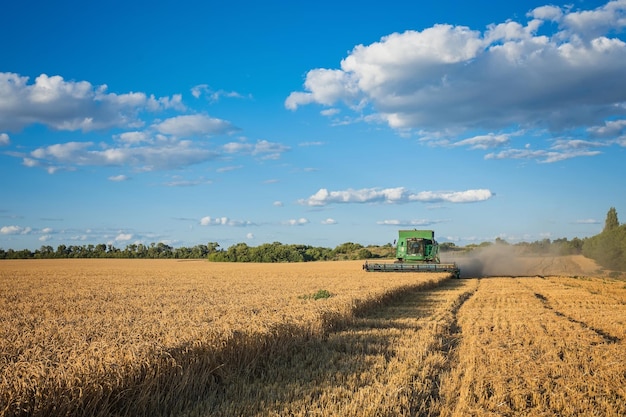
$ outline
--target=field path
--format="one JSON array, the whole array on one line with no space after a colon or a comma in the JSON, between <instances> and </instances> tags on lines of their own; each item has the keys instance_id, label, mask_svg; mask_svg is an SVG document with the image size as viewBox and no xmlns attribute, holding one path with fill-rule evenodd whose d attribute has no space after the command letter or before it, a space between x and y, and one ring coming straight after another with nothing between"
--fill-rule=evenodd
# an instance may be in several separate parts
<instances>
[{"instance_id":1,"label":"field path","mask_svg":"<svg viewBox=\"0 0 626 417\"><path fill-rule=\"evenodd\" d=\"M322 340L313 340L294 349L288 355L268 359L264 372L229 385L192 411L188 415L220 416L243 415L271 416L288 415L328 416L439 415L439 404L453 402L454 398L443 399L439 390L441 377L456 365L455 347L458 343L460 330L457 323L457 313L464 302L472 296L477 286L478 280L453 280L449 279L435 288L409 291L391 304L369 312L355 320L351 325L329 334Z\"/></svg>"}]
</instances>

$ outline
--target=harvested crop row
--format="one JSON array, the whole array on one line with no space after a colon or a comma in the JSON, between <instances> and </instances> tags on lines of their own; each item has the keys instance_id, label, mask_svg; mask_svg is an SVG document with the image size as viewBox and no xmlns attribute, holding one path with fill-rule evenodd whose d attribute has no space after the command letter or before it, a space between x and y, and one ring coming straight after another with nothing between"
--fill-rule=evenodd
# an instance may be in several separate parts
<instances>
[{"instance_id":1,"label":"harvested crop row","mask_svg":"<svg viewBox=\"0 0 626 417\"><path fill-rule=\"evenodd\" d=\"M533 280L525 281L536 294L544 299L545 304L556 312L573 321L590 328L603 335L610 341L626 340L626 292L623 281L589 278L550 277L544 280Z\"/></svg>"},{"instance_id":2,"label":"harvested crop row","mask_svg":"<svg viewBox=\"0 0 626 417\"><path fill-rule=\"evenodd\" d=\"M584 415L626 415L626 351L622 343L609 342L595 331L567 318L548 306L536 289L544 289L545 280L540 278L490 278L480 280L478 291L459 311L459 321L463 336L458 352L459 364L444 381L442 392L461 392L457 402L444 409L443 415L517 415L521 414L573 416Z\"/></svg>"},{"instance_id":3,"label":"harvested crop row","mask_svg":"<svg viewBox=\"0 0 626 417\"><path fill-rule=\"evenodd\" d=\"M385 302L400 292L446 279L446 274L396 274L391 277L362 272L359 262L343 262L296 264L218 264L199 261L191 262L132 260L50 260L46 261L3 261L0 267L0 416L109 415L152 415L178 412L243 372L253 372L260 360L351 322L355 314ZM316 300L313 296L321 290L332 297Z\"/></svg>"},{"instance_id":4,"label":"harvested crop row","mask_svg":"<svg viewBox=\"0 0 626 417\"><path fill-rule=\"evenodd\" d=\"M474 293L477 280L449 280L437 286L409 291L388 305L368 312L354 320L352 324L329 334L324 339L313 339L281 355L268 358L261 371L250 378L242 378L226 388L225 392L201 403L187 416L231 416L235 415L258 416L367 416L438 415L442 401L439 391L440 377L454 366L455 355L451 353L459 338L456 326L456 311Z\"/></svg>"}]
</instances>

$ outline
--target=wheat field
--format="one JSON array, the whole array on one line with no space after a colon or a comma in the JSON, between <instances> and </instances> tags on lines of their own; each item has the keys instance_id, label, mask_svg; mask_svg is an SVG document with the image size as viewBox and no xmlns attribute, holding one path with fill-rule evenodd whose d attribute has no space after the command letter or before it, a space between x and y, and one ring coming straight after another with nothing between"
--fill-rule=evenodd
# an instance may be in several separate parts
<instances>
[{"instance_id":1,"label":"wheat field","mask_svg":"<svg viewBox=\"0 0 626 417\"><path fill-rule=\"evenodd\" d=\"M201 261L92 259L84 260L0 261L0 416L307 416L626 415L626 282L592 275L469 278L456 281L444 274L363 272L359 261L282 264L224 264ZM550 265L573 265L572 260L560 259Z\"/></svg>"}]
</instances>

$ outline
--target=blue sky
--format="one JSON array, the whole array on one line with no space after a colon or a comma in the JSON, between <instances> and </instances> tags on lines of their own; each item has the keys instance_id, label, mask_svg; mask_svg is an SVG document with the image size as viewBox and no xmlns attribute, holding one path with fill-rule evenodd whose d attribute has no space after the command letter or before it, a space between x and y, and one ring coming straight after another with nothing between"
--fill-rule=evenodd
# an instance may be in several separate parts
<instances>
[{"instance_id":1,"label":"blue sky","mask_svg":"<svg viewBox=\"0 0 626 417\"><path fill-rule=\"evenodd\" d=\"M107 2L10 2L0 16L0 35L4 41L0 58L0 244L0 249L107 243L122 248L133 243L163 242L176 247L217 242L224 248L241 241L253 246L276 241L330 247L343 243L380 244L392 242L400 228L434 228L439 241L464 245L502 238L510 242L591 236L601 231L610 206L626 217L626 1L555 3L540 1L497 2L493 1L384 2L202 1L148 2L114 0Z\"/></svg>"}]
</instances>

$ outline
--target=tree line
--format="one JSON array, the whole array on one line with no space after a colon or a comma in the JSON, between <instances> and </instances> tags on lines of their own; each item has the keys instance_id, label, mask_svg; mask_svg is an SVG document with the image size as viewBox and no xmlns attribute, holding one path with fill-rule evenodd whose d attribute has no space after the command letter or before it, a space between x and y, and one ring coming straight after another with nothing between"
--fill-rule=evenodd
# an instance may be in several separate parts
<instances>
[{"instance_id":1,"label":"tree line","mask_svg":"<svg viewBox=\"0 0 626 417\"><path fill-rule=\"evenodd\" d=\"M33 251L26 249L17 251L12 249L5 250L0 247L0 259L111 258L144 259L205 259L216 262L303 262L337 260L350 260L380 258L395 258L395 248L389 243L381 246L375 245L364 246L360 244L351 242L342 243L333 249L299 244L266 243L255 247L249 246L245 243L238 243L225 249L216 242L211 242L190 247L174 247L161 242L145 245L140 243L127 245L123 250L110 244L66 245L58 245L56 249L48 245L44 245ZM626 271L626 224L619 225L616 208L612 207L608 211L603 232L592 237L580 239L575 237L571 240L563 238L553 240L545 239L533 242L522 242L513 244L521 253L543 255L541 254L562 255L582 254L594 260L607 269ZM494 244L494 242L486 242L459 247L450 241L440 244L440 251L466 252ZM500 238L495 238L495 244L510 244Z\"/></svg>"},{"instance_id":2,"label":"tree line","mask_svg":"<svg viewBox=\"0 0 626 417\"><path fill-rule=\"evenodd\" d=\"M283 244L279 242L269 243L254 247L249 246L245 243L238 243L223 250L217 242L211 242L190 247L173 247L161 242L147 245L141 244L130 244L122 249L110 244L64 245L58 245L56 249L48 245L44 245L33 251L26 249L17 251L12 249L6 250L0 248L0 259L57 259L80 258L113 258L136 259L206 259L217 262L302 262L347 259L364 259L393 256L390 244L381 247L372 245L371 250L359 244L350 242L339 244L335 249L298 244Z\"/></svg>"},{"instance_id":3,"label":"tree line","mask_svg":"<svg viewBox=\"0 0 626 417\"><path fill-rule=\"evenodd\" d=\"M174 247L160 242L147 245L141 244L130 244L123 248L118 248L111 244L66 245L62 244L54 248L48 245L43 245L39 249L32 251L26 249L17 251L10 249L6 251L0 248L0 259L48 259L95 258L156 259L205 259L216 262L302 262L336 260L351 260L395 257L395 249L390 242L382 246L374 245L364 246L358 243L348 242L343 243L334 248L320 247L298 244L267 243L254 247L250 246L245 243L237 243L223 250L217 242L211 242L190 247ZM523 242L515 244L523 253L542 254L581 254L584 241L575 237L573 240L561 239L552 240L546 239L530 243ZM457 246L451 242L440 243L440 251L445 252L466 252L494 244L493 242L486 242L464 246ZM496 237L495 244L508 244L505 240Z\"/></svg>"}]
</instances>

